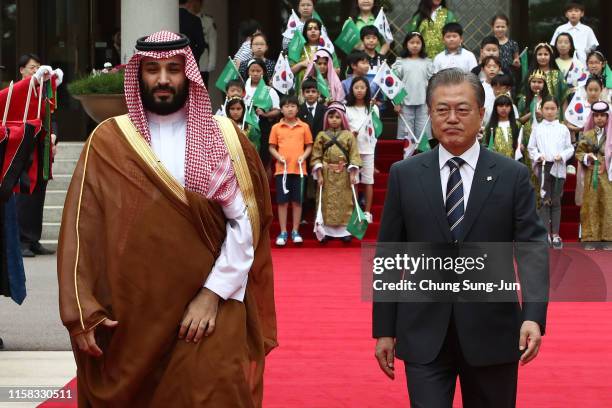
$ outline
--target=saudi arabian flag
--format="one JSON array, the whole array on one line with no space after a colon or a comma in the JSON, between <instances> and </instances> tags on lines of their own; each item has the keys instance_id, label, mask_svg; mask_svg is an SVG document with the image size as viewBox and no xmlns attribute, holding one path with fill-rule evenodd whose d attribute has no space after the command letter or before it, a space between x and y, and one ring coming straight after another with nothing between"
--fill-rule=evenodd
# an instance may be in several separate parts
<instances>
[{"instance_id":1,"label":"saudi arabian flag","mask_svg":"<svg viewBox=\"0 0 612 408\"><path fill-rule=\"evenodd\" d=\"M425 152L431 150L431 149L427 135L424 133L423 133L418 144L417 149L422 152Z\"/></svg>"},{"instance_id":2,"label":"saudi arabian flag","mask_svg":"<svg viewBox=\"0 0 612 408\"><path fill-rule=\"evenodd\" d=\"M537 120L537 114L536 116L538 100L537 94L533 99L530 106L530 110L532 122L533 125L536 125L538 123Z\"/></svg>"},{"instance_id":3,"label":"saudi arabian flag","mask_svg":"<svg viewBox=\"0 0 612 408\"><path fill-rule=\"evenodd\" d=\"M265 111L269 111L272 107L273 103L270 94L269 90L264 81L260 80L256 88L252 101L252 106L258 107Z\"/></svg>"},{"instance_id":4,"label":"saudi arabian flag","mask_svg":"<svg viewBox=\"0 0 612 408\"><path fill-rule=\"evenodd\" d=\"M404 100L407 95L406 89L403 87L403 83L401 81L391 69L385 60L380 67L378 72L372 81L378 85L379 85L381 91L390 99L391 99L394 105L400 105Z\"/></svg>"},{"instance_id":5,"label":"saudi arabian flag","mask_svg":"<svg viewBox=\"0 0 612 408\"><path fill-rule=\"evenodd\" d=\"M229 58L228 62L224 68L215 84L215 85L221 92L225 93L227 90L227 84L231 81L240 78L239 73L233 61Z\"/></svg>"},{"instance_id":6,"label":"saudi arabian flag","mask_svg":"<svg viewBox=\"0 0 612 408\"><path fill-rule=\"evenodd\" d=\"M306 41L303 36L301 32L296 32L288 45L288 57L291 62L296 63L300 61L301 57Z\"/></svg>"},{"instance_id":7,"label":"saudi arabian flag","mask_svg":"<svg viewBox=\"0 0 612 408\"><path fill-rule=\"evenodd\" d=\"M335 45L343 51L344 53L349 54L355 47L360 41L360 32L357 26L353 20L350 18L345 21L342 30L339 36L335 41Z\"/></svg>"},{"instance_id":8,"label":"saudi arabian flag","mask_svg":"<svg viewBox=\"0 0 612 408\"><path fill-rule=\"evenodd\" d=\"M495 151L494 140L495 142L496 133L496 129L494 128L490 128L489 131L489 138L488 149L492 151Z\"/></svg>"},{"instance_id":9,"label":"saudi arabian flag","mask_svg":"<svg viewBox=\"0 0 612 408\"><path fill-rule=\"evenodd\" d=\"M253 128L259 131L260 131L259 120L259 118L252 106L248 109L246 116L245 121L248 124Z\"/></svg>"},{"instance_id":10,"label":"saudi arabian flag","mask_svg":"<svg viewBox=\"0 0 612 408\"><path fill-rule=\"evenodd\" d=\"M519 57L521 69L521 80L524 81L527 77L529 71L528 58L528 48L526 47L521 53Z\"/></svg>"},{"instance_id":11,"label":"saudi arabian flag","mask_svg":"<svg viewBox=\"0 0 612 408\"><path fill-rule=\"evenodd\" d=\"M317 88L320 94L325 98L330 98L331 94L329 87L326 80L325 79L322 75L318 68L315 68L316 74L316 76Z\"/></svg>"},{"instance_id":12,"label":"saudi arabian flag","mask_svg":"<svg viewBox=\"0 0 612 408\"><path fill-rule=\"evenodd\" d=\"M312 18L317 20L321 23L322 27L324 24L322 19L316 10L313 10Z\"/></svg>"},{"instance_id":13,"label":"saudi arabian flag","mask_svg":"<svg viewBox=\"0 0 612 408\"><path fill-rule=\"evenodd\" d=\"M605 68L605 87L609 89L612 89L612 69L608 63Z\"/></svg>"},{"instance_id":14,"label":"saudi arabian flag","mask_svg":"<svg viewBox=\"0 0 612 408\"><path fill-rule=\"evenodd\" d=\"M383 124L377 112L372 109L371 111L372 123L376 139L380 137L383 131Z\"/></svg>"}]
</instances>

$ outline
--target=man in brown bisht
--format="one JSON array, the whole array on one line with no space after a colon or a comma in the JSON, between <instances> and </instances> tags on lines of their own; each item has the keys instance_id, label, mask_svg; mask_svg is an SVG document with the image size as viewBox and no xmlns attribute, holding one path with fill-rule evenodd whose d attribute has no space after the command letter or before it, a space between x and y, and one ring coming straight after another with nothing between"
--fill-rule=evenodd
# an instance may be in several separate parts
<instances>
[{"instance_id":1,"label":"man in brown bisht","mask_svg":"<svg viewBox=\"0 0 612 408\"><path fill-rule=\"evenodd\" d=\"M112 118L100 124L89 137L74 174L65 203L58 256L61 319L70 332L77 368L79 407L258 407L262 405L264 356L277 345L269 229L272 214L267 179L255 149L229 120L212 116L210 102L186 37L163 31L139 40L125 73L125 89L129 115Z\"/></svg>"}]
</instances>

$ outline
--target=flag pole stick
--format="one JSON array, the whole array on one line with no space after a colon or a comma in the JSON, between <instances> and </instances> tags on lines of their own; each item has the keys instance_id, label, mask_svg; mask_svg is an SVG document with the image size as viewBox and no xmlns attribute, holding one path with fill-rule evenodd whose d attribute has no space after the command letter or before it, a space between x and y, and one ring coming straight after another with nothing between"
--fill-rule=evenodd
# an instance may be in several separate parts
<instances>
[{"instance_id":1,"label":"flag pole stick","mask_svg":"<svg viewBox=\"0 0 612 408\"><path fill-rule=\"evenodd\" d=\"M429 115L428 118L423 128L419 137L418 142L420 145L420 141L421 142L431 118Z\"/></svg>"},{"instance_id":2,"label":"flag pole stick","mask_svg":"<svg viewBox=\"0 0 612 408\"><path fill-rule=\"evenodd\" d=\"M242 82L245 83L245 81L241 74L240 73L234 62L230 56L228 56L228 60L231 62L234 69L239 76Z\"/></svg>"},{"instance_id":3,"label":"flag pole stick","mask_svg":"<svg viewBox=\"0 0 612 408\"><path fill-rule=\"evenodd\" d=\"M416 136L411 128L404 117L400 111L398 114L398 116L408 130L410 134L415 141L417 140ZM396 106L393 102L391 103L395 106Z\"/></svg>"}]
</instances>

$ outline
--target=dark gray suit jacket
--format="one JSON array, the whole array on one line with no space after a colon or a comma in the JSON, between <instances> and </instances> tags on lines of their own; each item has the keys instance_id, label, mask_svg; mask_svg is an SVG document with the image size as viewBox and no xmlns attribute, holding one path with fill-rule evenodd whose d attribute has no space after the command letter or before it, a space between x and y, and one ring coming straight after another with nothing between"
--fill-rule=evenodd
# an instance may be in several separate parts
<instances>
[{"instance_id":1,"label":"dark gray suit jacket","mask_svg":"<svg viewBox=\"0 0 612 408\"><path fill-rule=\"evenodd\" d=\"M425 364L434 360L442 347L450 322L453 317L464 356L469 363L476 366L494 365L518 361L520 354L518 347L520 326L524 320L536 321L545 333L547 302L524 302L522 306L518 302L490 303L373 303L373 337L396 337L396 353L399 358L414 363ZM537 242L541 249L547 241L547 233L536 211L535 197L527 166L481 147L463 223L461 242ZM378 242L418 242L451 243L452 239L446 216L441 186L439 162L439 147L394 164L391 169ZM548 251L529 254L540 268L526 268L526 256L520 261L518 269L523 290L536 295L531 299L546 299L549 287L548 264Z\"/></svg>"}]
</instances>

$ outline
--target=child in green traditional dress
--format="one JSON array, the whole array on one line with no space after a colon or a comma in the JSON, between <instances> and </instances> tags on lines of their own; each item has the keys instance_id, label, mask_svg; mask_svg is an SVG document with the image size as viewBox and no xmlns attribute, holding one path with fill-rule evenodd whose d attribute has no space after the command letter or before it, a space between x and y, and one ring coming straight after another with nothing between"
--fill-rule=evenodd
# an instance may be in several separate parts
<instances>
[{"instance_id":1,"label":"child in green traditional dress","mask_svg":"<svg viewBox=\"0 0 612 408\"><path fill-rule=\"evenodd\" d=\"M515 153L519 147L519 140L521 125L517 120L514 113L512 100L506 95L500 95L495 100L491 117L486 127L483 142L486 147L510 158L518 158Z\"/></svg>"},{"instance_id":2,"label":"child in green traditional dress","mask_svg":"<svg viewBox=\"0 0 612 408\"><path fill-rule=\"evenodd\" d=\"M341 103L333 102L329 107L324 118L324 129L316 137L310 162L313 169L313 176L317 181L320 188L317 197L317 201L321 200L321 207L323 215L323 227L325 231L325 237L321 239L322 244L332 237L339 238L344 242L351 242L351 236L346 228L350 219L354 206L359 204L353 202L352 186L358 183L359 168L361 164L357 141L350 130L346 114L346 108Z\"/></svg>"}]
</instances>

